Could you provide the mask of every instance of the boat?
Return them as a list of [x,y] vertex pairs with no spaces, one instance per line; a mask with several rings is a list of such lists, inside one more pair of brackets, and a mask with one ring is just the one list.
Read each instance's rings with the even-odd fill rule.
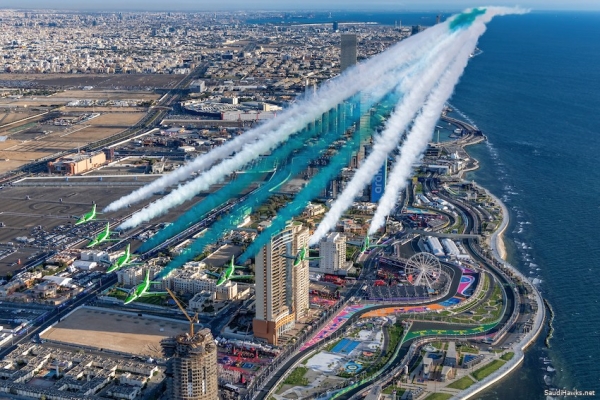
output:
[[472,58],[479,55],[483,53],[484,52],[480,49],[476,47],[474,51],[468,56],[471,58]]

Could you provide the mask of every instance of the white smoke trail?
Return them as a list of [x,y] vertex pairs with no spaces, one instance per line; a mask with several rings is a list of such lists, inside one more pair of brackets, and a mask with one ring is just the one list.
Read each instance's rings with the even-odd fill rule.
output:
[[[371,58],[353,68],[349,69],[346,73],[324,84],[318,91],[316,95],[294,104],[275,118],[241,135],[221,146],[205,154],[198,157],[188,164],[117,200],[105,208],[105,212],[115,211],[135,203],[148,199],[155,193],[189,178],[192,172],[202,170],[242,149],[247,145],[260,140],[272,139],[277,136],[280,141],[285,140],[294,131],[281,133],[283,129],[282,124],[288,129],[300,129],[323,113],[379,79],[387,73],[390,68],[396,68],[400,65],[408,65],[423,54],[447,32],[447,28],[442,23],[428,30],[426,35],[416,35],[398,43],[385,52]],[[293,124],[285,123],[292,120]],[[400,61],[396,60],[401,57]]]
[[436,123],[446,101],[452,93],[454,88],[466,66],[470,55],[475,48],[477,41],[476,37],[466,46],[441,79],[438,85],[430,95],[427,102],[414,122],[411,130],[402,145],[400,155],[396,157],[395,165],[389,175],[389,179],[384,194],[380,200],[375,214],[371,222],[368,234],[372,234],[385,224],[386,218],[394,207],[400,191],[405,187],[406,183],[412,172],[412,164],[416,162],[427,146]]
[[429,96],[419,115],[415,120],[410,132],[403,143],[393,168],[389,175],[389,180],[371,223],[368,234],[372,235],[385,224],[385,220],[394,207],[400,192],[406,187],[407,181],[412,173],[412,166],[425,150],[433,132],[444,105],[452,94],[456,85],[468,62],[470,54],[474,51],[478,38],[486,31],[486,24],[493,16],[525,12],[525,10],[492,7],[486,13],[486,17],[475,21],[469,29],[472,35],[450,69],[446,71],[439,84]]
[[402,134],[420,108],[428,93],[432,90],[442,73],[453,59],[462,46],[465,31],[459,31],[450,36],[451,44],[444,44],[444,51],[440,53],[437,59],[427,58],[424,63],[422,73],[406,78],[402,85],[413,89],[407,93],[388,120],[385,129],[375,140],[372,151],[360,167],[319,225],[309,241],[311,245],[318,243],[323,236],[333,228],[345,210],[349,208],[360,191],[371,181],[372,177],[382,165],[388,154],[397,146]]
[[[389,119],[385,130],[376,142],[370,155],[356,172],[353,178],[332,207],[310,239],[310,245],[318,243],[323,236],[333,228],[345,210],[350,207],[358,193],[368,184],[387,156],[396,146],[402,133],[425,99],[426,95],[432,88],[440,74],[454,57],[444,60],[438,60],[435,67],[430,70],[429,77],[435,77],[428,90],[415,91],[415,95],[409,101],[403,102]],[[527,12],[527,10],[501,7],[489,7],[484,14],[480,16],[467,28],[459,28],[458,31],[464,32],[465,41],[458,39],[455,45],[461,46],[466,42],[464,49],[446,52],[447,55],[454,54],[460,51],[462,58],[466,52],[466,62],[470,53],[469,48],[474,48],[478,38],[485,30],[485,23],[489,22],[494,16]],[[451,86],[449,96],[453,90]],[[465,13],[472,11],[468,9]],[[422,84],[421,89],[426,86]]]
[[[280,129],[263,138],[263,140],[248,144],[238,153],[234,157],[227,159],[213,167],[193,180],[181,186],[166,196],[154,202],[144,209],[139,211],[121,225],[118,229],[129,229],[158,216],[192,198],[201,191],[207,189],[227,175],[251,161],[261,154],[273,149],[295,132],[304,127],[311,119],[303,116],[298,118],[293,118],[281,124]],[[398,61],[391,58],[385,68],[379,67],[387,71],[378,79],[373,79],[370,73],[364,74],[359,78],[363,83],[359,86],[368,88],[360,93],[379,99],[393,88],[400,81],[402,76],[412,76],[417,68],[413,65],[406,70],[402,62],[398,68]],[[334,99],[329,98],[313,99],[322,104],[318,109],[322,110],[328,110],[335,106],[341,101],[339,97]],[[434,54],[444,48],[449,36],[444,40],[438,41],[429,54]],[[416,65],[422,65],[421,59]]]
[[[281,139],[273,132],[270,137],[248,144],[238,153],[234,157],[226,159],[192,180],[182,185],[172,192],[132,215],[130,219],[121,224],[117,229],[130,229],[163,214],[172,208],[177,206],[190,199],[203,190],[220,181],[223,177],[240,168],[257,157],[257,156],[275,148],[280,144]],[[360,92],[375,102],[382,98],[398,81],[398,73],[394,74],[390,71],[388,74],[371,84],[371,90]],[[285,133],[301,129],[297,119],[282,124],[280,132]],[[407,71],[399,69],[405,73],[410,73],[413,69],[409,68]],[[332,104],[330,108],[336,105]]]

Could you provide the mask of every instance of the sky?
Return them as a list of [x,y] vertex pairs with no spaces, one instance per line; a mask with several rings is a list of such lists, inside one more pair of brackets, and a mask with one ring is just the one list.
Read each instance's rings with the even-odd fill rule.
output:
[[85,11],[197,11],[264,10],[321,10],[334,11],[339,10],[376,11],[393,10],[397,11],[450,10],[460,10],[468,7],[489,5],[506,6],[519,6],[531,8],[537,10],[591,10],[600,11],[600,0],[490,0],[475,1],[471,0],[400,0],[222,0],[218,1],[210,0],[45,0],[0,0],[0,8],[14,8],[25,9],[29,8],[62,9]]

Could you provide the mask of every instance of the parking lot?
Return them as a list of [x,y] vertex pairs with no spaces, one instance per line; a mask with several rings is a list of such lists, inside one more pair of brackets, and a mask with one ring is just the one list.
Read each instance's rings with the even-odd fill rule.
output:
[[[66,185],[66,177],[56,178],[55,182],[33,178],[30,183],[37,186],[5,186],[0,192],[0,276],[18,270],[44,253],[63,250],[79,242],[76,247],[85,247],[89,238],[96,237],[96,232],[104,227],[108,220],[113,227],[119,221],[157,198],[156,196],[136,207],[126,208],[110,214],[100,214],[97,220],[75,227],[75,223],[80,216],[91,210],[92,204],[96,202],[99,211],[111,202],[139,187],[151,179],[156,179],[156,175],[137,180],[133,177],[103,178],[101,182],[97,176],[86,181],[72,179],[72,185]],[[187,202],[138,229],[114,237],[124,240],[130,235],[136,236],[144,229],[156,230],[155,225],[164,222],[171,222],[192,206],[193,202]],[[98,246],[105,249],[116,243],[110,242]],[[132,241],[132,251],[136,250],[140,242]]]

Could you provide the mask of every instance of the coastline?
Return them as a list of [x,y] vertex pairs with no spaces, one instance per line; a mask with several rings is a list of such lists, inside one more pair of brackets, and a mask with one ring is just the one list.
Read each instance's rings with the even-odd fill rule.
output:
[[[535,298],[537,310],[533,323],[532,329],[522,337],[520,341],[514,343],[511,348],[514,353],[514,357],[499,369],[487,377],[455,395],[451,399],[461,400],[471,398],[493,385],[500,382],[505,377],[515,370],[524,361],[524,351],[536,340],[543,330],[546,313],[545,301],[542,297],[539,291],[528,278],[515,267],[506,261],[507,254],[504,239],[504,234],[510,222],[510,216],[509,211],[505,204],[496,196],[491,193],[487,188],[477,185],[479,188],[483,189],[490,198],[501,208],[502,214],[502,221],[499,227],[492,234],[489,239],[489,244],[492,256],[495,260],[509,270],[517,277],[523,281],[528,283],[532,290],[531,296]],[[475,160],[476,167],[464,172],[468,172],[479,168],[479,162]],[[468,145],[477,143],[467,143],[463,148]]]

